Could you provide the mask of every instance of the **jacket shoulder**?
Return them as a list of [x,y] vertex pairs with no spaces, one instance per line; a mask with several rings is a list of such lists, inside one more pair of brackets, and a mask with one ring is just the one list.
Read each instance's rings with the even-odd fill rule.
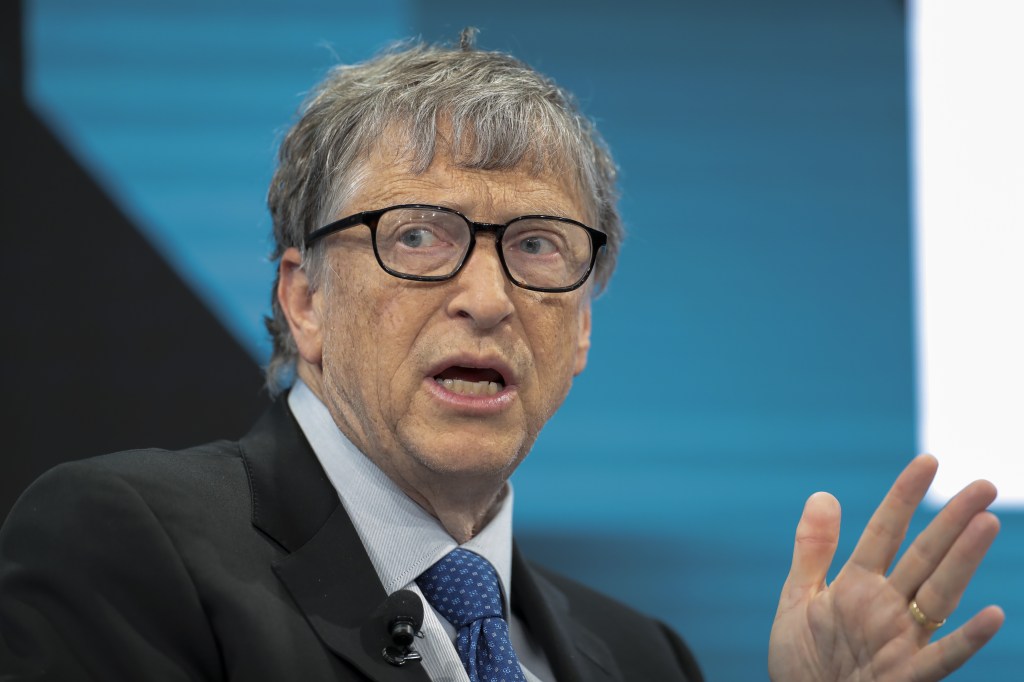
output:
[[[41,679],[133,679],[132,671],[144,670],[158,679],[208,679],[220,664],[195,571],[218,564],[210,558],[248,525],[248,487],[236,445],[224,442],[181,451],[135,450],[66,463],[48,471],[29,487],[14,506],[0,531],[0,622],[4,623],[5,637],[0,637],[0,671],[39,675]],[[110,654],[116,641],[118,655]]]
[[238,443],[230,441],[219,441],[177,451],[152,448],[122,451],[63,463],[46,472],[27,489],[21,498],[31,499],[41,494],[63,493],[56,501],[79,493],[93,497],[101,490],[123,487],[137,490],[141,494],[177,491],[182,496],[192,496],[199,489],[232,478],[244,477]]

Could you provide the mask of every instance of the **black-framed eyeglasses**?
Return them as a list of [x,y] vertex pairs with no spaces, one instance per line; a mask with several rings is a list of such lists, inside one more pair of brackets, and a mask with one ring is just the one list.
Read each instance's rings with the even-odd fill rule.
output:
[[306,236],[305,247],[309,248],[328,235],[359,225],[369,227],[375,256],[381,267],[392,276],[416,281],[437,282],[455,277],[473,252],[478,232],[494,233],[497,255],[510,282],[522,288],[543,292],[569,292],[581,286],[593,270],[598,254],[607,241],[606,234],[569,218],[544,215],[523,215],[502,224],[474,222],[454,209],[424,204],[404,204],[371,211],[360,212],[325,225]]

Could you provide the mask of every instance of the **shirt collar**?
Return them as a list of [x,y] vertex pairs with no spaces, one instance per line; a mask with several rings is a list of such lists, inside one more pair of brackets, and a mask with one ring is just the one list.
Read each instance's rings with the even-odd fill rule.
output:
[[[410,498],[346,437],[336,425],[327,408],[304,382],[297,380],[288,397],[289,407],[339,496],[387,593],[391,593],[407,587],[424,571],[449,552],[459,546],[438,521]],[[510,591],[513,493],[510,483],[506,483],[506,489],[495,514],[488,524],[462,547],[484,557],[494,566],[505,594],[507,604],[512,603]]]

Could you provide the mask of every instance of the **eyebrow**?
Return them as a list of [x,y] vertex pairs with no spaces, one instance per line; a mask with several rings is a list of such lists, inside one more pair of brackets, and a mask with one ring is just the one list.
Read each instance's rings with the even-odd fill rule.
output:
[[[569,211],[556,208],[550,204],[542,203],[532,207],[509,212],[506,217],[497,222],[504,223],[522,216],[533,215],[543,215],[567,218],[588,224],[585,213],[582,217],[576,217]],[[491,222],[479,220],[479,216],[475,215],[474,211],[468,210],[460,202],[450,201],[426,201],[419,199],[393,201],[388,206],[407,204],[417,204],[432,205],[458,212],[476,222]]]

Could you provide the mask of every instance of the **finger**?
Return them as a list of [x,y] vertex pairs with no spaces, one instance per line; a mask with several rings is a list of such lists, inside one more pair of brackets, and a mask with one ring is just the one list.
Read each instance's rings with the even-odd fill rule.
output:
[[880,574],[884,573],[892,562],[904,538],[912,516],[931,483],[937,469],[937,460],[930,455],[920,455],[913,460],[900,474],[867,525],[850,557],[850,563]]
[[915,597],[920,609],[930,617],[939,620],[945,619],[955,610],[969,582],[999,531],[999,522],[996,516],[988,512],[980,512],[974,516],[940,563],[933,574],[922,584]]
[[804,601],[825,587],[826,577],[838,544],[841,515],[841,508],[835,497],[825,492],[818,492],[808,498],[797,527],[791,569],[786,581],[780,601],[780,611],[787,609],[797,602]]
[[919,652],[912,661],[913,677],[908,679],[918,680],[922,682],[943,679],[961,666],[993,637],[1003,624],[1005,617],[1002,610],[996,606],[989,606],[977,614],[965,624],[948,635],[930,644]]
[[917,593],[922,584],[936,569],[975,516],[987,508],[996,498],[996,487],[987,481],[976,481],[966,487],[947,504],[921,534],[917,537],[897,563],[890,576],[891,585],[909,600]]

